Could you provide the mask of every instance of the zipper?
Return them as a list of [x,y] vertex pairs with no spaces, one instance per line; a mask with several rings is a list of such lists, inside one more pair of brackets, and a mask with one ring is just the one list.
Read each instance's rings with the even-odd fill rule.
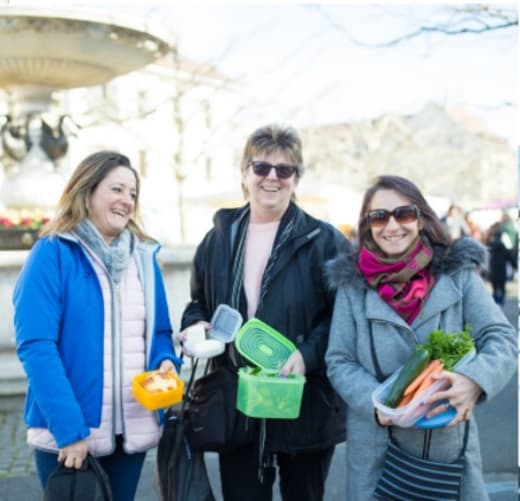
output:
[[[317,227],[302,235],[298,236],[295,238],[290,238],[285,241],[280,249],[280,252],[277,259],[277,263],[273,267],[270,283],[292,258],[293,255],[304,245],[311,241],[321,233],[321,228]],[[259,300],[255,315],[263,308],[263,301],[268,291],[264,283],[264,276],[262,276]],[[293,245],[292,253],[289,255],[281,253],[286,250],[289,245]],[[264,272],[268,268],[272,259],[272,254],[268,260]],[[282,265],[280,265],[280,260],[283,260]],[[269,282],[266,286],[270,286]],[[294,242],[299,242],[295,244]]]
[[112,313],[111,318],[112,356],[112,372],[113,394],[113,404],[114,408],[113,417],[113,428],[115,437],[116,425],[120,424],[120,433],[124,435],[123,403],[122,394],[122,356],[121,321],[120,317],[121,313],[121,289],[119,283],[114,283],[110,277],[109,279],[112,291],[111,306]]
[[[78,244],[91,266],[93,275],[95,276],[98,283],[100,293],[103,303],[103,312],[104,310],[104,304],[102,288],[96,273],[93,261],[95,259],[104,271],[110,289],[111,313],[111,334],[110,332],[112,346],[111,347],[112,369],[112,382],[113,386],[112,399],[113,411],[115,408],[115,391],[114,360],[115,356],[114,343],[114,311],[115,307],[114,302],[114,288],[115,286],[104,263],[94,253],[92,257],[85,247],[77,240],[70,239]],[[116,447],[115,422],[114,411],[112,413],[112,432],[110,437],[111,449],[110,455],[114,452]],[[103,363],[102,371],[104,374],[104,322],[103,325],[103,337],[102,341]],[[103,394],[104,386],[102,383],[102,388],[101,405],[103,405]],[[122,428],[124,429],[124,424],[122,424]]]

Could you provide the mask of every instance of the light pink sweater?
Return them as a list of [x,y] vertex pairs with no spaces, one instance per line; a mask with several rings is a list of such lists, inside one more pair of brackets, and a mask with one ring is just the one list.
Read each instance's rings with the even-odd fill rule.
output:
[[248,318],[253,317],[258,306],[262,277],[269,258],[280,221],[266,223],[250,223],[248,227],[246,239],[244,263],[244,287],[248,308]]

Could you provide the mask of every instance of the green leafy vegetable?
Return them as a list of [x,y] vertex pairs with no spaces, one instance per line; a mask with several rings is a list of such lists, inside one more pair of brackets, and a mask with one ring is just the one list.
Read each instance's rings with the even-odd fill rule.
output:
[[465,355],[474,348],[474,341],[470,334],[471,329],[467,324],[461,332],[451,333],[447,333],[442,330],[434,330],[429,334],[427,343],[421,345],[429,350],[433,359],[439,359],[443,363],[445,370],[453,370],[454,365]]

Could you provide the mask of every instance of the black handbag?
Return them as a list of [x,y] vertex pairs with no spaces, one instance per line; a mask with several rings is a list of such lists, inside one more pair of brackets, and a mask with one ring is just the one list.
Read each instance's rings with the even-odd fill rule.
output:
[[[388,427],[389,442],[384,461],[382,473],[376,485],[374,496],[379,499],[390,501],[431,501],[446,500],[459,501],[461,497],[462,484],[465,462],[464,458],[467,445],[469,430],[469,421],[466,421],[462,447],[457,459],[452,462],[441,462],[428,459],[432,430],[426,429],[424,435],[423,457],[420,458],[402,450],[392,436],[391,427]],[[382,382],[385,378],[378,363],[371,327],[369,328],[370,334],[370,348],[377,379]]]
[[164,427],[157,451],[157,468],[162,501],[215,501],[208,475],[203,452],[192,450],[185,434],[185,415],[182,405],[180,410],[170,408],[166,413]]
[[97,460],[92,456],[89,453],[79,469],[65,467],[64,463],[59,463],[53,472],[49,476],[45,487],[44,496],[44,501],[112,501],[113,499],[109,478],[104,470]]
[[238,375],[236,369],[228,367],[220,367],[208,373],[208,363],[205,375],[195,381],[193,388],[188,397],[186,413],[186,433],[191,447],[195,450],[222,452],[230,452],[252,443],[253,439],[253,421],[236,408],[236,404],[238,384]]

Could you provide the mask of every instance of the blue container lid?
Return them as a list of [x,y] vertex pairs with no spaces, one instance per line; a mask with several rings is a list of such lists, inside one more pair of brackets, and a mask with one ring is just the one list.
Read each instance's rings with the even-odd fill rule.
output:
[[[425,429],[432,428],[438,428],[446,426],[450,422],[454,419],[457,413],[456,409],[453,407],[449,407],[448,409],[430,418],[428,418],[425,416],[416,422],[414,426]],[[448,401],[442,401],[443,404]]]

